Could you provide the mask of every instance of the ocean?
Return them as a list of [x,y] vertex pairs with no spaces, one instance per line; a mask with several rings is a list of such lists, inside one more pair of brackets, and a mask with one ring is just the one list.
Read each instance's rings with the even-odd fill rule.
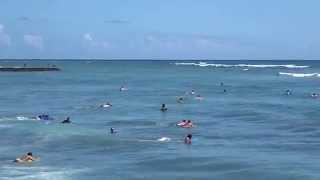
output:
[[[86,60],[18,61],[2,60],[0,66],[46,66],[53,63],[62,70],[58,72],[0,72],[0,180],[100,180],[104,179],[117,180],[215,180],[320,180],[320,97],[310,97],[311,93],[320,93],[320,62],[316,61],[160,61],[104,61]],[[17,164],[11,161],[29,151],[41,159],[32,163]],[[176,123],[184,119],[191,119],[195,127],[188,129],[177,127]],[[50,121],[41,121],[31,118],[42,114],[48,114],[56,120]],[[192,144],[184,144],[184,138],[188,133],[193,135]],[[72,124],[59,123],[69,115]],[[113,107],[101,108],[100,105],[109,101]],[[163,102],[168,107],[167,112],[160,112]],[[110,134],[110,128],[116,128],[117,134]],[[177,102],[178,97],[184,97],[182,104]],[[118,91],[123,85],[128,91]],[[201,95],[202,100],[196,99],[196,95]],[[195,95],[189,94],[191,90],[195,90]],[[290,90],[291,94],[287,95],[286,90]]]

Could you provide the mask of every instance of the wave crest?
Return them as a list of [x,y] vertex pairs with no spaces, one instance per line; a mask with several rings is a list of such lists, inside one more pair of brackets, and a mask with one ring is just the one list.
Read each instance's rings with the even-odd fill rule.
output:
[[314,76],[320,77],[320,74],[316,73],[293,73],[279,72],[279,75],[285,75],[295,77],[316,77]]
[[175,63],[175,65],[187,65],[191,66],[208,67],[226,68],[238,67],[245,68],[308,68],[309,66],[300,65],[288,64],[279,65],[271,64],[212,64],[204,62],[194,63],[184,62],[180,62],[182,63]]

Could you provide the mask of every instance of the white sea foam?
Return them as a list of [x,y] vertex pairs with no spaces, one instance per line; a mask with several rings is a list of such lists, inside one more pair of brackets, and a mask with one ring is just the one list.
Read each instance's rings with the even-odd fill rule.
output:
[[288,64],[281,64],[277,65],[273,64],[212,64],[204,62],[194,63],[190,63],[183,62],[179,63],[175,63],[175,65],[183,65],[192,66],[209,67],[226,68],[238,67],[245,68],[308,68],[309,66],[300,65]]
[[72,175],[77,173],[87,171],[87,169],[58,169],[46,167],[40,167],[20,166],[6,166],[8,167],[4,167],[0,168],[1,171],[1,169],[5,171],[6,177],[3,177],[3,179],[7,179],[13,180],[11,179],[22,180],[28,179],[41,180],[53,180],[57,179],[66,180],[71,179]]
[[20,121],[31,120],[30,118],[22,116],[17,116],[16,119]]
[[171,138],[166,137],[162,137],[156,140],[162,142],[167,142],[171,140]]
[[320,77],[320,74],[316,73],[293,73],[279,72],[279,75],[285,75],[295,77],[316,77],[314,76]]
[[22,121],[26,121],[35,120],[33,118],[21,116],[16,116],[18,117],[0,117],[0,121],[17,121],[15,120]]

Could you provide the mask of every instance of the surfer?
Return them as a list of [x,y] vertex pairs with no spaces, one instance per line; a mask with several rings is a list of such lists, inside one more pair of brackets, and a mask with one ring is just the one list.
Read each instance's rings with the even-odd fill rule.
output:
[[110,128],[110,133],[113,134],[117,133],[117,132],[114,128]]
[[192,124],[191,120],[189,120],[184,124],[179,127],[186,128],[192,128],[193,126],[193,122]]
[[61,123],[65,124],[64,123],[70,124],[68,123],[71,123],[70,117],[67,117],[66,119],[61,122]]
[[124,91],[129,90],[123,86],[121,86],[120,89],[120,91]]
[[15,159],[14,162],[19,163],[28,162],[32,162],[36,160],[35,156],[34,158],[32,152],[28,152],[27,154]]
[[312,93],[310,96],[313,98],[318,98],[319,96],[320,95],[316,93]]
[[192,142],[192,134],[188,134],[184,139],[184,143],[187,144],[191,144]]
[[286,95],[292,95],[292,91],[289,89],[286,90]]
[[108,102],[106,103],[99,106],[103,108],[112,107],[112,104]]
[[167,109],[165,104],[162,104],[161,109],[159,109],[163,112],[167,111],[169,109]]
[[37,120],[41,120],[46,121],[53,120],[53,118],[52,118],[47,114],[43,114],[36,117]]
[[186,124],[188,122],[185,120],[180,121],[178,124],[177,122],[177,126],[181,126],[180,127]]

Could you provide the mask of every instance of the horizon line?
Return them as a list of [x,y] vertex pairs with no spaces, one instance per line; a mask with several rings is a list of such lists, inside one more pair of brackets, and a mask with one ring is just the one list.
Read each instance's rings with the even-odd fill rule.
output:
[[320,59],[164,59],[140,58],[142,59],[135,58],[129,59],[123,58],[112,58],[108,59],[96,58],[68,58],[64,59],[60,58],[0,58],[0,61],[7,61],[11,60],[16,61],[30,61],[34,60],[35,61],[39,60],[46,61],[316,61],[320,60]]

